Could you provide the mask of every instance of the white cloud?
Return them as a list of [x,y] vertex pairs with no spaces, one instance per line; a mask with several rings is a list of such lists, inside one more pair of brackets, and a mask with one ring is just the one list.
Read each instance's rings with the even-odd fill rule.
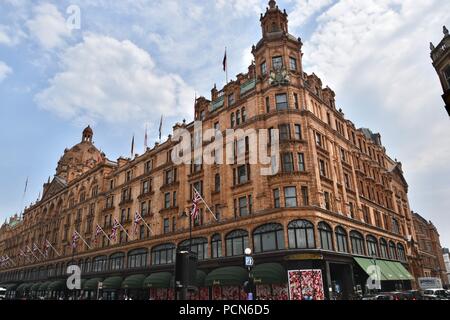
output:
[[63,16],[53,4],[47,3],[42,3],[33,8],[33,12],[34,16],[25,23],[32,37],[36,39],[43,48],[48,50],[55,48],[62,47],[66,44],[66,40],[71,34],[71,30],[67,27],[65,18]]
[[104,121],[110,123],[121,123],[146,119],[150,121],[157,122],[161,114],[168,116],[184,116],[192,114],[194,90],[188,86],[179,75],[159,73],[155,67],[155,63],[149,54],[129,41],[119,41],[110,37],[90,34],[85,36],[83,42],[66,50],[62,55],[60,62],[62,70],[50,80],[50,86],[36,96],[37,103],[44,109],[55,113],[60,117],[78,122],[93,122]]
[[243,16],[257,14],[261,12],[262,8],[260,0],[248,0],[244,1],[240,0],[218,0],[214,3],[216,3],[216,8],[223,11],[227,7],[232,10],[226,12],[231,13],[236,16]]
[[2,82],[8,75],[12,74],[13,71],[7,64],[2,61],[0,61],[0,82]]
[[294,0],[295,6],[291,13],[289,15],[290,23],[290,27],[294,28],[302,26],[308,22],[314,15],[318,13],[326,7],[332,4],[336,0]]

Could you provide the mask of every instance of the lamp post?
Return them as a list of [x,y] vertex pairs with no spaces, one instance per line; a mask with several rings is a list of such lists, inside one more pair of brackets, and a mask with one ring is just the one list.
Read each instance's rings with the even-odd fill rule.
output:
[[378,287],[374,290],[381,290],[381,280],[379,276],[381,275],[378,272],[376,254],[374,253],[372,253],[372,259],[375,269],[375,270],[377,277],[377,281],[380,281],[380,287]]
[[244,285],[245,288],[248,295],[247,300],[253,300],[254,298],[254,281],[252,273],[252,269],[254,264],[254,260],[251,254],[252,254],[252,250],[250,248],[246,248],[244,252],[245,253],[244,260],[244,264],[247,268],[248,272],[248,280]]

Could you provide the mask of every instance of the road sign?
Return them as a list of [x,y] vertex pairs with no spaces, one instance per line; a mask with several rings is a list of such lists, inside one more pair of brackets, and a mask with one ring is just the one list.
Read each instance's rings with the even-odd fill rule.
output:
[[252,267],[254,264],[254,260],[252,256],[245,256],[245,266],[248,267]]

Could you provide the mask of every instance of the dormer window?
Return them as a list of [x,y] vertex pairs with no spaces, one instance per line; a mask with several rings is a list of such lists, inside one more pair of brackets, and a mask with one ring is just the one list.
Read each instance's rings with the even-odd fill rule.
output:
[[282,68],[283,66],[283,61],[281,56],[277,56],[272,58],[272,67],[274,70],[278,70]]
[[130,170],[126,172],[126,182],[127,182],[131,181],[132,175],[132,171]]
[[230,94],[229,96],[228,94],[228,106],[230,106],[234,105],[235,101],[235,97],[234,94]]

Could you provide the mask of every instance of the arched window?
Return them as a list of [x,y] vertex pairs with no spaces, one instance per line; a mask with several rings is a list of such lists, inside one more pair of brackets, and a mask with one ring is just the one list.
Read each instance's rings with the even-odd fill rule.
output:
[[125,254],[123,253],[114,253],[116,254],[112,254],[109,259],[109,270],[120,270],[124,268],[124,262]]
[[257,253],[271,251],[280,250],[285,248],[283,226],[280,224],[266,224],[255,229],[253,233],[254,252]]
[[93,259],[92,266],[92,272],[101,272],[106,271],[107,261],[107,257],[105,256],[98,256]]
[[289,249],[311,249],[315,248],[314,225],[310,222],[306,220],[296,220],[289,223],[288,227]]
[[381,258],[388,259],[389,257],[388,252],[388,248],[387,241],[383,238],[381,238],[380,241],[380,252]]
[[214,258],[218,258],[222,256],[222,241],[221,236],[220,234],[216,234],[212,236],[211,241],[211,257]]
[[402,261],[406,261],[406,258],[405,249],[403,245],[399,243],[397,246],[398,256],[399,260]]
[[348,253],[349,252],[348,247],[348,240],[347,233],[344,228],[340,227],[338,227],[335,229],[337,248],[338,252]]
[[138,268],[143,268],[147,266],[148,256],[148,250],[144,248],[130,251],[128,254],[128,259],[127,264],[129,269]]
[[164,244],[154,247],[152,250],[152,264],[155,265],[171,264],[174,263],[175,257],[175,245],[173,244]]
[[190,245],[191,246],[192,253],[193,252],[197,253],[198,260],[204,260],[208,258],[208,242],[207,238],[194,238],[191,243],[189,239],[184,241],[179,244],[179,247],[189,249]]
[[356,231],[351,231],[350,233],[350,237],[352,249],[352,253],[358,255],[365,255],[365,249],[364,238],[361,233],[360,233]]
[[320,222],[318,226],[319,234],[320,237],[321,249],[326,250],[333,251],[334,249],[333,242],[332,229],[328,224],[324,222]]
[[248,247],[248,232],[243,230],[235,230],[228,234],[225,239],[226,241],[226,255],[229,256],[235,256],[242,255],[244,254],[244,250]]
[[396,260],[397,259],[396,248],[395,243],[392,241],[390,241],[389,244],[389,258],[393,260]]
[[372,257],[375,256],[375,257],[379,256],[378,251],[378,246],[377,239],[373,236],[369,235],[368,237],[367,235],[367,241],[368,255]]

